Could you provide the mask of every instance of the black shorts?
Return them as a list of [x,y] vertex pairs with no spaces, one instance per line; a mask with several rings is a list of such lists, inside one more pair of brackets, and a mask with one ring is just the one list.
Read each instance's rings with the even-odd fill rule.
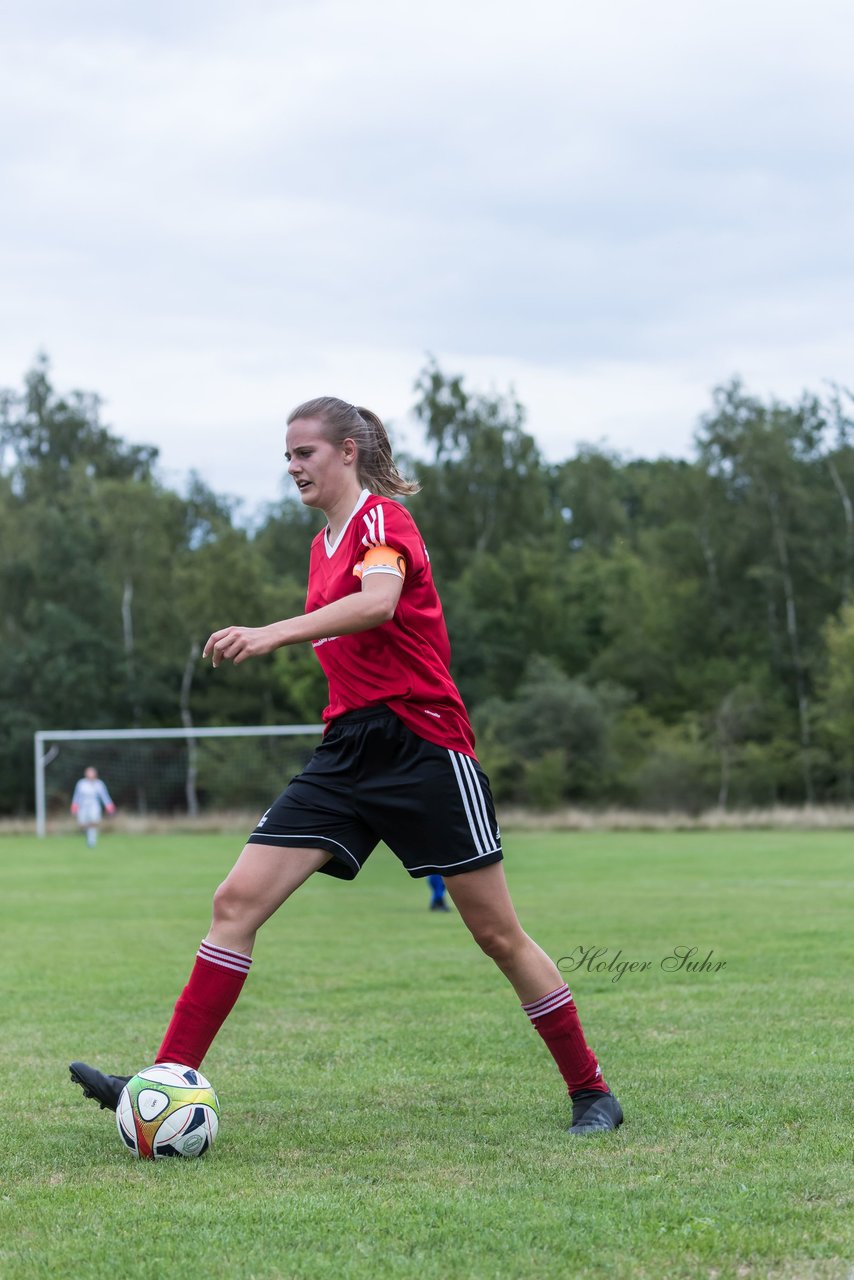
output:
[[502,860],[499,830],[487,777],[475,759],[421,739],[388,708],[383,706],[345,714],[333,721],[304,771],[295,777],[262,818],[248,842],[281,847],[322,848],[334,856],[320,870],[342,879],[353,879],[381,839],[390,847],[413,878],[436,873],[451,877]]

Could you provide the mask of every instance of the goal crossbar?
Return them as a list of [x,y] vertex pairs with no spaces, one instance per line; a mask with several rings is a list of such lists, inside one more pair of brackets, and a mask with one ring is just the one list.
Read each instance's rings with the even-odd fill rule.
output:
[[36,833],[40,838],[46,835],[46,811],[45,766],[48,761],[44,748],[46,744],[62,741],[92,741],[177,739],[194,740],[202,738],[211,738],[315,735],[321,733],[325,726],[321,724],[290,724],[292,725],[230,726],[187,728],[109,729],[41,730],[34,732],[34,748]]

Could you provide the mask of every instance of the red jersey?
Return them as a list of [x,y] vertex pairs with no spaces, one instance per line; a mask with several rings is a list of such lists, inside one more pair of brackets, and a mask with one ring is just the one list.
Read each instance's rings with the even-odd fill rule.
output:
[[474,735],[463,701],[449,672],[450,646],[440,600],[434,585],[428,554],[412,517],[400,503],[363,491],[354,511],[333,545],[324,529],[312,542],[306,608],[307,613],[361,590],[362,563],[372,547],[389,546],[405,558],[405,575],[401,594],[393,619],[370,630],[312,642],[329,684],[329,703],[322,715],[326,722],[347,712],[385,702],[416,735],[440,746],[474,757]]

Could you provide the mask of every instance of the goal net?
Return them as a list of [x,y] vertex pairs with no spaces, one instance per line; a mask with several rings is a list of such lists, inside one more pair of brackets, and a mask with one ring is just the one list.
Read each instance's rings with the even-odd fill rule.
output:
[[140,827],[157,818],[196,821],[227,813],[259,816],[290,780],[304,766],[319,741],[323,725],[302,724],[282,726],[249,726],[187,729],[65,730],[41,730],[34,735],[36,830],[41,837],[51,825],[67,818],[75,784],[89,765],[96,768],[118,809],[117,822]]

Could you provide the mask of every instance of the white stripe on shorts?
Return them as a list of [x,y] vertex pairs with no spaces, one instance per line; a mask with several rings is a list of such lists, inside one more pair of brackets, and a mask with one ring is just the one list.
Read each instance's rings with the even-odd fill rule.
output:
[[361,870],[361,865],[349,849],[337,840],[324,835],[314,835],[303,833],[272,834],[258,826],[250,835],[249,842],[252,843],[251,836],[258,835],[264,840],[299,840],[303,842],[299,847],[318,848],[331,853],[335,856],[333,851],[326,848],[327,844],[333,844],[345,854],[350,859],[357,870]]
[[456,778],[475,848],[483,855],[494,850],[494,842],[488,825],[488,812],[480,781],[471,758],[463,754],[449,749],[449,754]]
[[486,847],[491,847],[494,843],[493,834],[490,828],[489,819],[489,813],[483,788],[472,758],[467,756],[462,756],[461,760],[464,770],[469,776],[470,788],[475,804],[476,810],[479,816],[479,825],[485,840]]
[[440,874],[446,873],[453,867],[466,865],[469,863],[480,861],[482,858],[501,851],[500,845],[496,845],[495,847],[473,857],[460,860],[453,863],[444,863],[440,866],[433,864],[419,864],[407,868],[408,871],[427,871]]

